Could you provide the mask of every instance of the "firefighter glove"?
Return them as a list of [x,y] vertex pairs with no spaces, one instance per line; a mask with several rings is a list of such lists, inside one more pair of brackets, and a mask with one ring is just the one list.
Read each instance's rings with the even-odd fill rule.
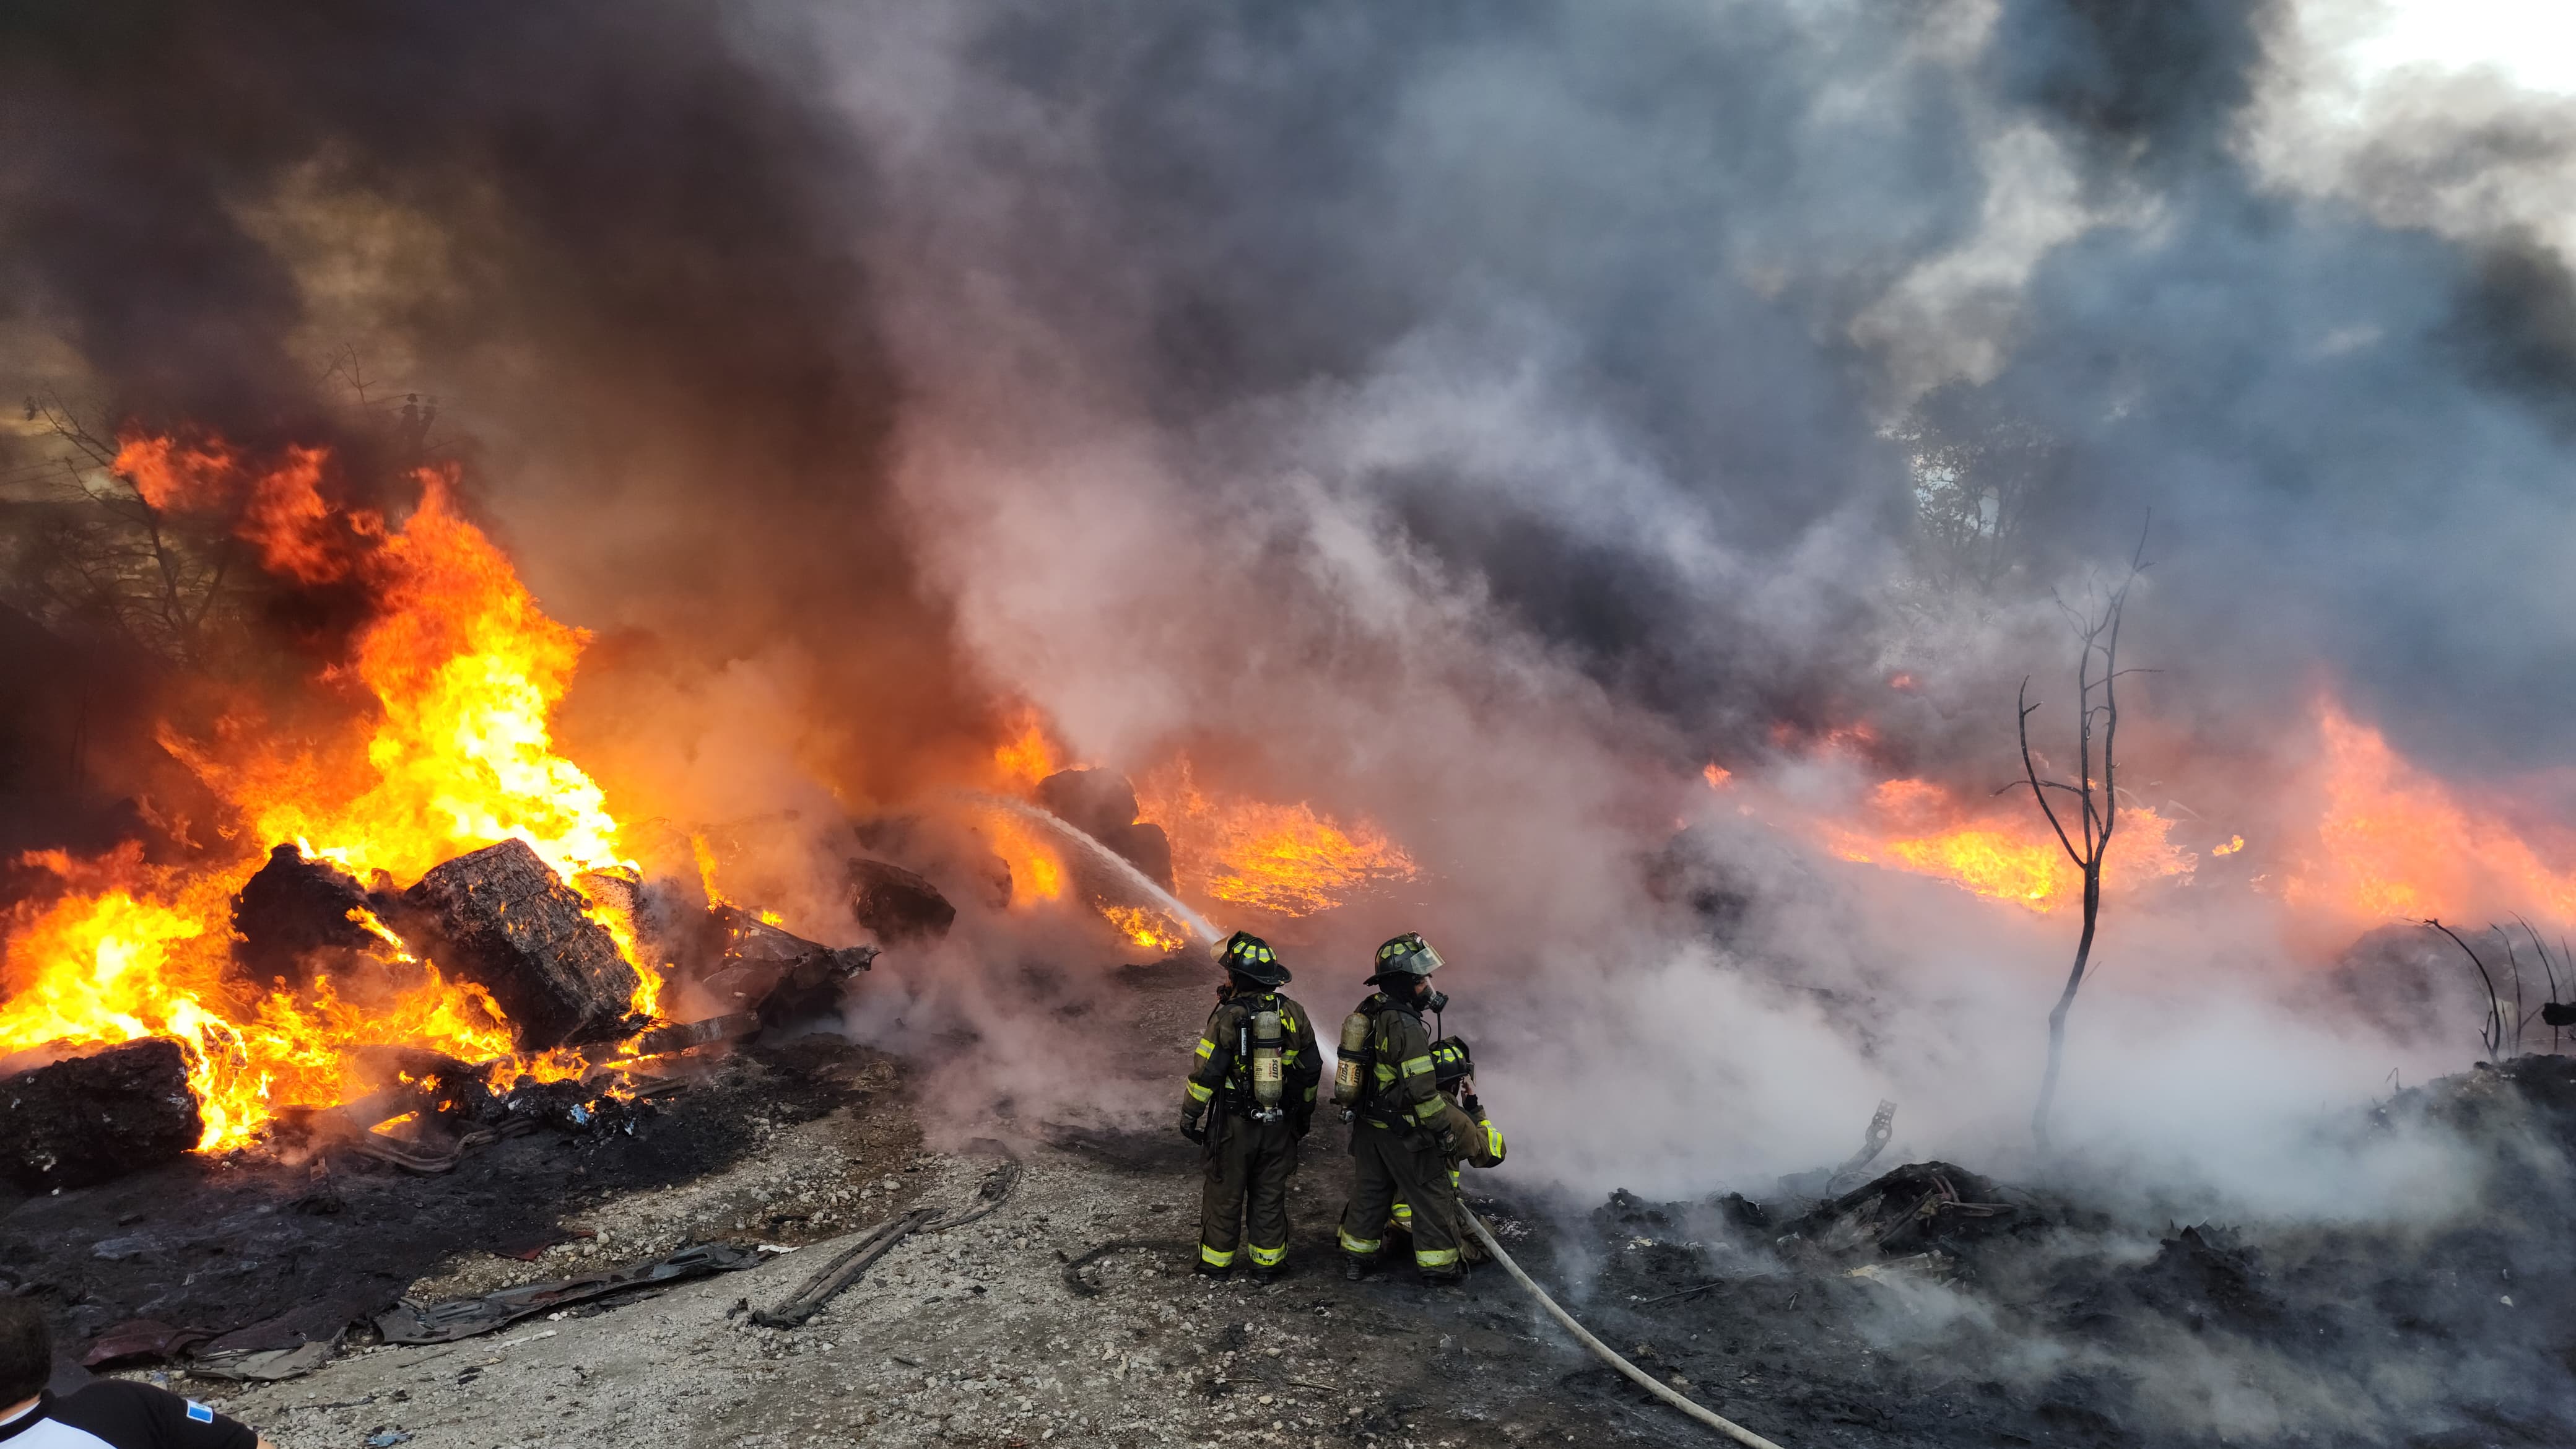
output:
[[1194,1144],[1204,1144],[1207,1134],[1198,1116],[1185,1111],[1180,1117],[1179,1126],[1182,1135]]

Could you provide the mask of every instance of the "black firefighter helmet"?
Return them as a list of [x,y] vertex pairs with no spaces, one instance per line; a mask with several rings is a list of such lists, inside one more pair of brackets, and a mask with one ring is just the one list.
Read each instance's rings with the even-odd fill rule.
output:
[[1419,933],[1408,932],[1384,942],[1376,951],[1375,972],[1368,980],[1374,984],[1405,977],[1428,977],[1445,962]]
[[1238,931],[1216,947],[1215,956],[1218,964],[1231,974],[1265,987],[1275,987],[1290,982],[1291,974],[1265,941],[1247,932]]
[[1468,1042],[1463,1037],[1447,1036],[1432,1044],[1432,1055],[1436,1087],[1445,1090],[1474,1074],[1474,1066]]

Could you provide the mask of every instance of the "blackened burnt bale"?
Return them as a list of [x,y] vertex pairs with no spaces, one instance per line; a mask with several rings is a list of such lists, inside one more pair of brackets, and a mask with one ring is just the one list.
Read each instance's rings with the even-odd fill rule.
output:
[[19,1185],[37,1191],[88,1186],[179,1157],[198,1143],[204,1131],[198,1103],[188,1084],[182,1050],[176,1041],[154,1038],[119,1044],[0,1080],[0,1169]]
[[296,989],[309,985],[314,974],[333,973],[347,959],[376,945],[378,939],[353,919],[351,912],[368,909],[367,893],[357,880],[325,861],[306,859],[294,844],[280,844],[236,896],[233,912],[234,959],[248,979],[263,984],[282,979]]
[[1117,772],[1098,769],[1069,769],[1043,778],[1035,790],[1040,805],[1083,831],[1095,833],[1094,825],[1123,825],[1136,819],[1141,810],[1131,782]]
[[1036,796],[1041,806],[1135,865],[1145,876],[1167,891],[1174,888],[1172,855],[1167,836],[1160,826],[1138,820],[1139,804],[1131,783],[1123,776],[1108,770],[1074,769],[1048,776],[1037,785]]
[[640,981],[606,929],[587,913],[585,898],[562,881],[523,841],[513,839],[456,858],[432,869],[404,895],[407,911],[434,934],[433,958],[451,973],[486,988],[510,1020],[521,1048],[534,1050],[619,1035]]
[[859,858],[849,861],[852,911],[858,923],[884,944],[944,936],[955,919],[955,909],[942,893],[926,878],[883,861]]
[[861,971],[869,969],[878,951],[870,946],[831,948],[790,933],[734,906],[718,906],[709,913],[726,937],[718,970],[706,981],[712,995],[736,1009],[755,1010],[764,1024],[774,1025],[835,1011],[847,984]]
[[1140,872],[1166,891],[1176,889],[1172,853],[1166,833],[1159,825],[1139,821],[1113,827],[1105,827],[1095,835],[1102,843],[1137,867]]
[[597,916],[613,925],[622,925],[645,961],[683,973],[702,972],[714,961],[722,942],[710,927],[704,894],[687,883],[664,876],[646,879],[621,869],[583,873],[575,877],[574,886],[592,901]]

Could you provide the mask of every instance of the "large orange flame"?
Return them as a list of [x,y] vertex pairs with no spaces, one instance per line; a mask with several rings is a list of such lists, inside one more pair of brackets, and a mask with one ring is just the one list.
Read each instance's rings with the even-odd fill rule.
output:
[[[1012,903],[1023,906],[1061,898],[1067,874],[1061,853],[1043,829],[1025,820],[998,814],[988,822],[988,840],[1008,871]],[[1010,714],[1007,738],[993,751],[993,769],[1001,788],[1016,797],[1031,798],[1042,780],[1066,767],[1063,754],[1036,707],[1022,703]]]
[[[419,508],[397,529],[375,511],[335,509],[322,495],[328,453],[291,447],[263,468],[221,441],[129,435],[115,464],[155,509],[224,514],[271,575],[304,584],[357,583],[374,606],[345,670],[373,696],[376,717],[358,742],[270,740],[246,713],[227,717],[210,741],[163,730],[163,742],[237,810],[255,847],[287,840],[360,876],[377,870],[403,882],[462,852],[516,836],[569,880],[584,870],[625,868],[601,788],[553,747],[549,723],[588,636],[545,615],[494,543],[455,509],[451,475],[421,470]],[[230,867],[191,874],[145,867],[133,848],[91,864],[44,858],[66,889],[52,904],[20,913],[0,973],[0,1052],[162,1035],[182,1041],[206,1118],[205,1149],[248,1142],[281,1104],[341,1101],[347,1048],[380,1042],[420,1045],[473,1061],[508,1055],[513,1041],[499,1009],[483,991],[413,962],[428,984],[357,1010],[326,975],[304,994],[246,986],[229,971],[228,902],[260,862],[256,850]],[[661,980],[610,913],[601,914],[644,981],[635,1006],[650,1010]],[[407,947],[370,918],[390,957],[408,960]],[[557,1076],[561,1063],[527,1063],[516,1070]]]
[[1333,907],[1370,888],[1412,880],[1420,873],[1415,861],[1366,819],[1344,824],[1317,812],[1308,802],[1282,805],[1239,797],[1215,797],[1197,786],[1190,761],[1185,756],[1137,781],[1143,820],[1161,826],[1171,841],[1176,875],[1183,889],[1208,898],[1290,916],[1307,915]]
[[2322,748],[2316,794],[2324,801],[2313,844],[2282,886],[2285,899],[2295,906],[2328,913],[2350,926],[2388,919],[2522,912],[2565,920],[2576,915],[2576,869],[2553,864],[2542,851],[2501,819],[2466,807],[2451,788],[2402,759],[2377,729],[2356,720],[2330,697],[2317,707]]
[[[1976,894],[2047,914],[2081,897],[2081,876],[2048,826],[2022,798],[2019,812],[2007,808],[1969,809],[1942,787],[1917,778],[1885,781],[1873,790],[1865,818],[1825,825],[1827,846],[1843,858],[1946,880]],[[2197,858],[2170,840],[2173,822],[2144,806],[2123,806],[2114,840],[2104,864],[2104,882],[2114,888],[2193,874]]]

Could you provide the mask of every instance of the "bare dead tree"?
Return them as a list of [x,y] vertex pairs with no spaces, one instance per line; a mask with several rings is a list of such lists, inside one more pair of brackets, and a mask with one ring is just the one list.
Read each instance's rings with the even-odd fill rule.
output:
[[[2117,681],[2128,673],[2118,662],[2119,638],[2129,591],[2149,565],[2144,553],[2147,534],[2143,526],[2127,572],[2117,587],[2105,592],[2095,589],[2084,611],[2059,601],[2079,642],[2078,674],[2077,773],[2074,783],[2043,778],[2031,748],[2028,721],[2039,706],[2029,700],[2027,675],[2019,692],[2017,724],[2025,784],[2082,879],[2082,925],[2070,973],[2049,1018],[2047,1060],[2031,1124],[2038,1150],[2049,1151],[2049,1121],[2061,1072],[2066,1019],[2086,976],[2099,924],[2103,865],[2118,822],[2119,799],[2116,779]],[[2071,832],[2049,792],[2064,795],[2077,827]]]
[[153,653],[178,662],[203,663],[216,617],[237,600],[235,516],[181,517],[156,506],[115,464],[119,447],[56,397],[28,398],[27,419],[42,423],[64,448],[48,477],[28,477],[40,498],[12,538],[11,588],[35,616],[50,623],[78,619],[105,625]]

